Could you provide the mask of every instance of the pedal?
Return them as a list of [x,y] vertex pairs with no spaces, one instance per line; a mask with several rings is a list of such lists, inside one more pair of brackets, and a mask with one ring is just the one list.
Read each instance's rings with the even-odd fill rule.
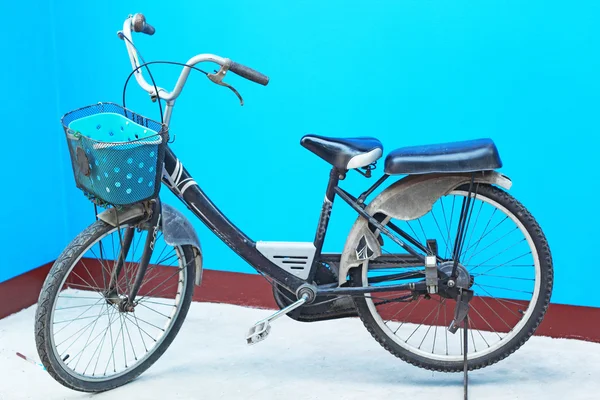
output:
[[249,345],[255,344],[263,340],[267,337],[271,330],[271,326],[267,320],[263,320],[252,326],[248,332],[246,338],[248,346]]
[[297,301],[282,309],[276,312],[267,318],[260,321],[250,328],[246,337],[247,344],[250,345],[257,343],[265,339],[269,334],[271,329],[270,322],[292,311],[306,303],[311,297],[314,298],[316,291],[315,291],[307,285],[306,289],[301,287],[298,293],[303,293]]
[[459,328],[459,324],[464,321],[467,316],[469,308],[469,303],[473,296],[474,291],[466,289],[460,289],[458,297],[453,320],[449,326],[448,331],[453,334],[456,333]]

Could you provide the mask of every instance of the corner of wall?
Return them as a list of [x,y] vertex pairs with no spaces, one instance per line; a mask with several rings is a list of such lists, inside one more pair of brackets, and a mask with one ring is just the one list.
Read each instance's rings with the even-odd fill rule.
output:
[[[55,111],[58,123],[62,115],[61,106],[61,84],[60,63],[59,48],[57,42],[57,23],[56,0],[48,0],[50,13],[49,18],[51,26],[50,32],[51,38],[53,59],[52,57],[52,82],[55,94]],[[70,162],[66,147],[62,135],[58,134],[56,138],[57,153],[60,159],[60,179],[59,179],[61,199],[60,203],[62,206],[60,212],[63,215],[67,215],[67,191],[66,182],[69,171],[67,167]],[[62,241],[66,244],[69,240],[70,224],[68,218],[63,219]]]

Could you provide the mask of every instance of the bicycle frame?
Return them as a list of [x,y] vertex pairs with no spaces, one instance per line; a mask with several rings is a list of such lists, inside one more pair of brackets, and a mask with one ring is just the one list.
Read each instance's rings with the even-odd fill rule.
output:
[[[337,194],[361,215],[368,218],[380,231],[388,236],[392,235],[388,230],[372,217],[364,212],[362,204],[338,186],[339,180],[346,173],[333,168],[331,171],[325,197],[321,211],[314,240],[316,250],[307,280],[304,280],[280,268],[257,250],[256,243],[246,235],[223,214],[202,190],[172,150],[168,148],[165,155],[165,166],[163,174],[163,182],[209,229],[242,258],[259,272],[269,277],[282,286],[295,293],[301,286],[312,282],[320,262],[338,262],[342,254],[322,254],[322,249],[325,239],[333,202]],[[355,295],[376,292],[427,289],[419,283],[407,283],[382,286],[356,287],[351,288],[328,285],[317,286],[317,294],[326,296]],[[410,265],[424,265],[425,256],[395,236],[393,240],[400,244],[410,254],[400,254],[378,257],[383,265],[396,265],[403,263]],[[395,274],[396,280],[402,279],[401,274]],[[408,275],[405,279],[414,278],[414,273]],[[402,231],[402,236],[411,237],[407,233]],[[410,238],[416,243],[416,239]],[[380,184],[381,180],[375,184]]]
[[[421,251],[417,250],[404,242],[364,211],[366,197],[387,178],[386,174],[357,199],[338,186],[339,180],[344,177],[347,171],[331,170],[330,176],[314,240],[315,253],[306,281],[281,268],[272,262],[257,249],[256,243],[246,235],[221,212],[201,189],[171,149],[167,148],[164,164],[163,181],[170,189],[205,225],[235,252],[259,272],[271,278],[280,285],[295,293],[301,286],[312,283],[318,267],[321,262],[339,261],[341,254],[321,254],[327,230],[333,202],[337,194],[355,210],[383,234],[389,237],[409,253],[378,257],[378,262],[385,266],[397,265],[401,263],[411,265],[424,265],[425,257],[422,253],[429,254],[430,251],[410,235],[395,226],[390,226],[391,229]],[[125,42],[135,78],[139,85],[155,99],[166,102],[163,117],[163,123],[169,126],[174,105],[185,84],[193,66],[202,62],[212,62],[221,66],[223,77],[231,64],[231,60],[210,54],[200,54],[193,57],[185,64],[173,90],[169,92],[157,86],[148,84],[144,78],[131,36],[132,16],[124,21],[123,31],[118,34]],[[335,296],[340,295],[401,290],[422,290],[426,293],[425,283],[412,283],[382,286],[356,287],[352,288],[323,285],[317,287],[317,295]],[[392,276],[401,279],[400,274],[396,274]]]

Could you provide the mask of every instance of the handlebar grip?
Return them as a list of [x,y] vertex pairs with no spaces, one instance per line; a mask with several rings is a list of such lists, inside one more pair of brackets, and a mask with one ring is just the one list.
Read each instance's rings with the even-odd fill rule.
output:
[[151,36],[152,35],[155,33],[155,28],[151,25],[147,23],[145,23],[143,28],[141,32]]
[[155,28],[151,25],[147,23],[144,15],[140,13],[138,13],[133,16],[133,20],[132,24],[134,32],[140,32],[144,33],[148,35],[153,35],[155,32]]
[[250,68],[238,63],[231,61],[231,64],[229,68],[230,71],[244,78],[259,84],[266,86],[269,82],[269,78],[263,74]]

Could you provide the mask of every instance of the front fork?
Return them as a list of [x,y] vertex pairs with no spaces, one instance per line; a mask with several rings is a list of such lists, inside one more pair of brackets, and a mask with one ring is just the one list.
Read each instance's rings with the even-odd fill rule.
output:
[[131,286],[128,285],[128,292],[124,299],[118,296],[117,283],[126,261],[127,256],[130,250],[136,227],[127,228],[121,240],[122,244],[120,252],[115,266],[111,274],[109,286],[106,294],[107,300],[114,304],[118,304],[120,311],[126,311],[130,312],[134,310],[135,305],[134,301],[139,291],[148,267],[153,252],[157,234],[160,226],[162,213],[161,212],[160,200],[158,197],[152,204],[152,211],[150,219],[143,224],[148,233],[145,241],[142,255],[134,279]]

